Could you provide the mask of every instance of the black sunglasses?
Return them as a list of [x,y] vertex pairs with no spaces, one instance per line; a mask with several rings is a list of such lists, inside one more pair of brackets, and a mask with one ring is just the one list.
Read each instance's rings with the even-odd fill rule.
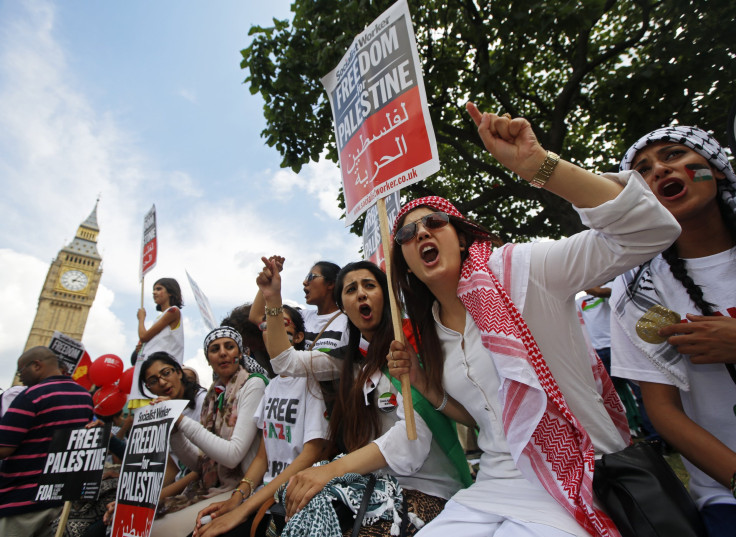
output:
[[417,230],[417,225],[420,221],[426,229],[436,230],[445,226],[449,223],[449,216],[444,212],[439,211],[428,214],[413,222],[403,225],[396,233],[394,239],[399,245],[403,245],[409,242],[416,236]]
[[306,277],[305,280],[307,283],[311,282],[315,279],[320,277],[324,278],[324,276],[320,274],[313,273],[309,273]]

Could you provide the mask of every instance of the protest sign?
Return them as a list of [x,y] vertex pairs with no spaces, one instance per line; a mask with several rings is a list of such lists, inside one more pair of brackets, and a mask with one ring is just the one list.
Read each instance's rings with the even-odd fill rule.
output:
[[99,493],[110,434],[111,423],[101,427],[56,430],[52,439],[42,474],[39,478],[39,486],[34,501],[55,501],[96,500]]
[[68,374],[79,384],[87,389],[92,388],[92,381],[87,377],[88,370],[91,360],[82,343],[58,331],[55,331],[49,344],[49,349],[59,357],[60,366]]
[[216,327],[216,323],[209,301],[207,297],[186,270],[185,271],[189,282],[193,292],[201,315],[205,324],[210,331]]
[[150,271],[156,264],[157,258],[157,235],[156,218],[155,203],[144,218],[141,255],[140,274],[141,283],[146,273]]
[[189,402],[182,400],[171,400],[142,408],[136,412],[133,425],[129,435],[118,484],[115,510],[112,527],[112,537],[147,537],[150,533],[164,480],[164,476],[169,447],[169,437],[174,423]]
[[332,109],[346,204],[346,225],[350,225],[379,198],[423,179],[439,170],[439,161],[435,137],[429,114],[419,58],[408,6],[405,0],[400,0],[383,13],[355,38],[336,68],[321,80],[327,92]]
[[[386,259],[381,247],[382,243],[377,206],[373,205],[369,209],[366,214],[363,227],[363,255],[364,259],[372,262],[386,272]],[[400,199],[399,192],[394,192],[385,199],[389,228],[392,227],[400,208]]]

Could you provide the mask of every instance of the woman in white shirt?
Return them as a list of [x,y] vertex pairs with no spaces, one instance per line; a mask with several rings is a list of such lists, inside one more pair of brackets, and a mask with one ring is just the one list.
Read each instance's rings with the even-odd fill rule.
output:
[[478,443],[483,452],[476,482],[453,497],[441,515],[420,531],[421,536],[470,535],[512,535],[557,536],[619,535],[612,521],[594,503],[592,485],[594,456],[626,447],[629,433],[623,410],[603,366],[586,346],[573,301],[577,291],[614,277],[664,248],[679,234],[679,226],[650,193],[637,173],[598,176],[563,160],[540,146],[527,120],[480,113],[471,102],[468,108],[486,148],[498,161],[523,179],[571,201],[590,230],[559,241],[504,246],[493,250],[498,241],[490,232],[466,219],[449,201],[432,196],[408,203],[398,215],[394,229],[393,268],[406,309],[418,337],[423,369],[418,368],[415,354],[404,352],[401,342],[392,343],[391,374],[411,373],[413,385],[434,405],[449,399],[444,411],[462,421],[463,407],[480,429]]
[[[284,329],[281,309],[280,276],[274,263],[263,257],[265,268],[256,279],[265,301],[269,336],[266,343],[274,370],[282,374],[296,376],[314,375],[319,380],[340,379],[329,422],[329,437],[346,455],[328,464],[299,472],[290,481],[286,491],[286,512],[290,517],[303,508],[332,479],[349,473],[366,474],[380,470],[395,477],[403,489],[410,511],[426,522],[436,515],[449,497],[463,486],[460,470],[441,449],[427,423],[420,415],[416,415],[417,441],[408,441],[400,392],[384,372],[386,354],[393,335],[389,306],[387,281],[384,273],[372,263],[365,261],[347,264],[339,273],[335,288],[336,303],[348,317],[349,341],[344,357],[339,359],[322,352],[298,351],[290,347]],[[467,472],[467,463],[463,459],[461,468]],[[387,520],[386,533],[392,523]],[[410,526],[410,533],[417,530]]]

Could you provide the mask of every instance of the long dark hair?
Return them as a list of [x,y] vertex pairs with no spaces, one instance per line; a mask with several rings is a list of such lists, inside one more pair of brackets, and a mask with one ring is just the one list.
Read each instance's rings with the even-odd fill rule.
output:
[[177,372],[181,373],[181,381],[184,388],[184,399],[189,400],[188,407],[195,408],[196,404],[196,397],[203,389],[200,385],[192,381],[185,375],[181,366],[172,355],[163,351],[159,351],[147,356],[141,367],[138,382],[139,391],[144,394],[145,377],[148,370],[155,361],[160,361],[174,368]]
[[[394,277],[394,291],[401,300],[408,316],[417,345],[417,352],[421,356],[428,382],[433,389],[441,392],[444,359],[432,312],[432,308],[436,298],[427,285],[418,278],[409,268],[400,246],[394,242],[392,246],[391,266]],[[500,246],[503,242],[494,234],[475,222],[449,215],[449,221],[457,233],[461,244],[461,263],[467,259],[469,247],[476,241],[489,241],[495,246]],[[407,216],[414,211],[410,211],[397,222],[396,230],[402,226]],[[423,207],[436,211],[435,207],[420,205],[413,210]]]
[[[700,310],[703,315],[708,316],[715,314],[715,305],[705,300],[703,291],[699,285],[695,283],[691,277],[687,272],[685,261],[679,257],[677,246],[675,242],[661,254],[669,265],[674,278],[682,284],[690,298]],[[721,196],[719,188],[716,198],[720,214],[726,227],[729,231],[734,242],[736,242],[736,216],[732,210],[726,203]]]
[[[154,287],[157,285],[161,285],[166,289],[170,296],[169,300],[170,306],[174,306],[181,308],[184,306],[180,287],[177,281],[172,278],[161,278],[154,283]],[[161,306],[157,304],[156,309],[157,311],[161,311]]]
[[376,279],[381,288],[384,298],[381,320],[372,338],[365,358],[360,351],[361,335],[359,329],[348,319],[349,340],[343,360],[339,383],[329,422],[329,439],[348,452],[354,451],[366,445],[380,435],[381,427],[378,410],[375,404],[376,391],[371,392],[372,405],[366,405],[363,392],[363,387],[368,379],[384,366],[393,334],[391,321],[387,279],[384,273],[374,263],[367,261],[359,261],[346,265],[337,275],[334,293],[334,298],[339,308],[343,311],[342,291],[346,275],[360,269],[368,270]]

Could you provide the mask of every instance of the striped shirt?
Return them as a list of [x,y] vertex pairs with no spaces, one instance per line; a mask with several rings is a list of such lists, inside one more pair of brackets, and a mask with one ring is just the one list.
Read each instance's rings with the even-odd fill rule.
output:
[[0,517],[12,516],[58,505],[62,502],[35,502],[38,486],[38,478],[42,473],[53,433],[57,429],[82,427],[93,418],[92,398],[86,390],[67,376],[51,376],[20,393],[0,421],[0,447],[15,447],[14,453],[3,460],[0,469]]

